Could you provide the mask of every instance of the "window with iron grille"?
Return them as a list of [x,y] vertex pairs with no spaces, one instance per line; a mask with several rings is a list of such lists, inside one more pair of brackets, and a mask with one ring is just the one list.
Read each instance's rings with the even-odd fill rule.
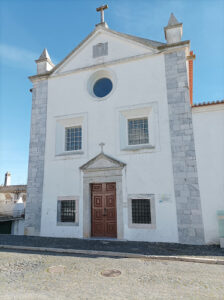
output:
[[60,222],[76,222],[76,201],[74,200],[62,200],[64,201],[60,201]]
[[93,58],[98,58],[96,57],[104,56],[108,55],[108,44],[107,42],[105,43],[99,43],[93,46]]
[[78,127],[73,127],[65,128],[65,151],[69,151],[80,150],[82,149],[82,127],[80,126]]
[[150,203],[150,199],[132,199],[132,223],[135,224],[151,224],[151,212]]
[[128,143],[129,145],[148,144],[149,142],[148,123],[148,118],[140,118],[138,119],[129,119],[128,122]]

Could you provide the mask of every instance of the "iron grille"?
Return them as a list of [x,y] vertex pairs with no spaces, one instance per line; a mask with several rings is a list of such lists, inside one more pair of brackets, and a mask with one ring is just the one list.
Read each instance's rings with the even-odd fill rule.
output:
[[151,224],[151,214],[150,203],[150,199],[132,199],[132,223],[135,224]]
[[65,137],[65,147],[66,151],[79,150],[81,150],[82,146],[82,127],[69,127],[71,128],[66,128]]
[[142,118],[140,119],[132,119],[128,120],[128,144],[130,145],[143,144],[147,144],[149,143],[148,124],[148,119],[146,118]]
[[61,222],[75,222],[75,200],[64,200],[62,201],[61,202]]

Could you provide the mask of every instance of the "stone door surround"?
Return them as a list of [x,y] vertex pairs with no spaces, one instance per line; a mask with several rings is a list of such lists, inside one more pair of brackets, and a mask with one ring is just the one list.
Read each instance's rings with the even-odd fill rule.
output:
[[101,152],[101,153],[79,168],[82,172],[83,178],[83,238],[91,238],[91,185],[98,183],[110,183],[112,182],[116,184],[116,196],[117,218],[117,239],[123,239],[124,237],[123,206],[122,181],[122,169],[124,168],[125,164]]

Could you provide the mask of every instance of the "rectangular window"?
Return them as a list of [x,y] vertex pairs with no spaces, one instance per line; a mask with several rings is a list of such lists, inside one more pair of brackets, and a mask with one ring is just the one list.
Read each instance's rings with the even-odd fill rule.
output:
[[138,119],[129,119],[128,122],[128,144],[131,145],[148,144],[149,142],[148,123],[148,118],[140,118]]
[[132,199],[132,203],[131,201],[132,207],[131,206],[132,211],[132,224],[151,224],[151,212],[150,203],[150,199]]
[[108,44],[107,42],[105,43],[99,43],[93,46],[93,58],[98,58],[96,57],[104,56],[108,55]]
[[74,200],[62,200],[64,201],[60,201],[60,222],[76,222],[76,201]]
[[82,127],[80,126],[78,127],[73,127],[65,128],[65,151],[69,151],[80,150],[82,149]]

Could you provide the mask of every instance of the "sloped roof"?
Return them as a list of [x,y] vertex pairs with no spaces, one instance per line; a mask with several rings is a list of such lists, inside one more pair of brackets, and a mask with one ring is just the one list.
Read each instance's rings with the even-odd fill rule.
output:
[[118,32],[110,29],[107,29],[111,32],[117,35],[128,39],[150,47],[156,48],[160,46],[165,45],[165,43],[160,42],[144,38],[139,37],[132,35],[127,34]]
[[220,104],[224,104],[224,99],[222,100],[212,101],[208,102],[204,102],[193,104],[192,108],[193,107],[198,107],[207,106]]
[[26,192],[27,188],[27,185],[11,185],[7,186],[0,186],[0,193],[9,193],[22,192]]

